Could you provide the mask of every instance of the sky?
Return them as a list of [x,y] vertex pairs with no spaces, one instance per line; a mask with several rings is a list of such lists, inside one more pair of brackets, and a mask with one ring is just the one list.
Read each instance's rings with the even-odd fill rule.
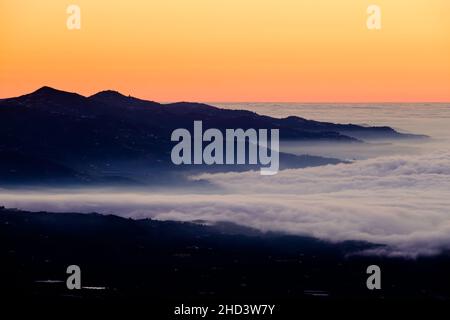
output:
[[[87,0],[1,0],[0,5],[0,98],[15,96],[33,91],[44,85],[88,95],[106,89],[112,89],[138,97],[159,101],[250,101],[270,102],[450,102],[450,0],[243,0],[129,0],[125,1]],[[366,25],[368,7],[373,3],[381,8],[381,30],[369,30]],[[66,25],[69,14],[65,11],[70,4],[77,4],[81,10],[81,29],[69,30]]]

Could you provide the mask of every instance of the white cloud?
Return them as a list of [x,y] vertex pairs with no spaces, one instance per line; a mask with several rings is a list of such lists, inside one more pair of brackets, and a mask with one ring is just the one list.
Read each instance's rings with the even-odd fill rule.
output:
[[199,219],[213,221],[229,221],[266,231],[278,231],[311,236],[331,241],[360,240],[386,245],[385,249],[377,249],[379,254],[415,256],[438,253],[450,247],[450,152],[441,152],[422,156],[386,157],[359,161],[351,164],[281,171],[276,176],[264,177],[257,172],[204,175],[194,178],[207,180],[217,186],[216,194],[186,194],[114,192],[110,191],[50,194],[20,193],[0,193],[0,201],[6,205],[35,210],[40,209],[60,211],[95,211],[118,214],[122,216],[139,218],[146,217],[186,221]]

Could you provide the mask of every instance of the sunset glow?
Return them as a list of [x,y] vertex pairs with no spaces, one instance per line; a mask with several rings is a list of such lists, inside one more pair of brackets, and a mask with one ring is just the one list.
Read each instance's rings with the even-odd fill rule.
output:
[[[106,89],[113,89],[138,97],[160,101],[188,100],[193,101],[301,101],[309,102],[450,101],[450,0],[225,0],[149,0],[107,1],[78,0],[68,1],[2,0],[0,4],[0,98],[20,95],[46,85],[87,95]],[[379,5],[382,11],[382,30],[368,30],[366,8],[373,3]],[[68,30],[66,26],[66,7],[73,3],[81,8],[81,30]]]

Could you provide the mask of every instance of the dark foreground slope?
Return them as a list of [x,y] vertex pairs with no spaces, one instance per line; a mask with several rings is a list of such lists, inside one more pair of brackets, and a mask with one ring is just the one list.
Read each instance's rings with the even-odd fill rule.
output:
[[[353,242],[331,244],[309,238],[276,234],[263,234],[256,231],[229,225],[206,226],[197,224],[143,220],[131,220],[117,217],[94,214],[59,213],[33,213],[1,209],[0,214],[0,259],[2,263],[2,291],[10,300],[78,303],[97,303],[109,305],[125,303],[143,303],[148,310],[171,313],[173,304],[244,303],[275,303],[287,309],[316,303],[333,302],[345,302],[416,301],[420,303],[432,301],[450,302],[450,258],[448,254],[414,260],[361,256],[353,254],[372,245]],[[65,289],[66,267],[73,264],[80,265],[82,272],[82,286],[87,287],[105,287],[105,290],[84,289],[77,291]],[[366,288],[366,267],[372,264],[380,265],[382,272],[382,290],[373,292]]]

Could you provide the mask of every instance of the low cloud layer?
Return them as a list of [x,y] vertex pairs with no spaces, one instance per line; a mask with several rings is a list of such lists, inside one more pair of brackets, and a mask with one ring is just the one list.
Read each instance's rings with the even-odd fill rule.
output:
[[0,192],[0,202],[6,205],[33,210],[71,211],[111,213],[134,218],[152,217],[158,219],[187,221],[200,219],[211,221],[229,221],[266,231],[277,231],[310,236],[330,241],[358,240],[387,245],[375,253],[391,255],[411,256],[437,254],[450,248],[450,152],[437,152],[430,155],[385,157],[332,166],[281,171],[275,176],[263,177],[258,172],[203,175],[194,178],[208,181],[217,187],[215,194],[133,193],[107,191],[59,193],[16,193]]

